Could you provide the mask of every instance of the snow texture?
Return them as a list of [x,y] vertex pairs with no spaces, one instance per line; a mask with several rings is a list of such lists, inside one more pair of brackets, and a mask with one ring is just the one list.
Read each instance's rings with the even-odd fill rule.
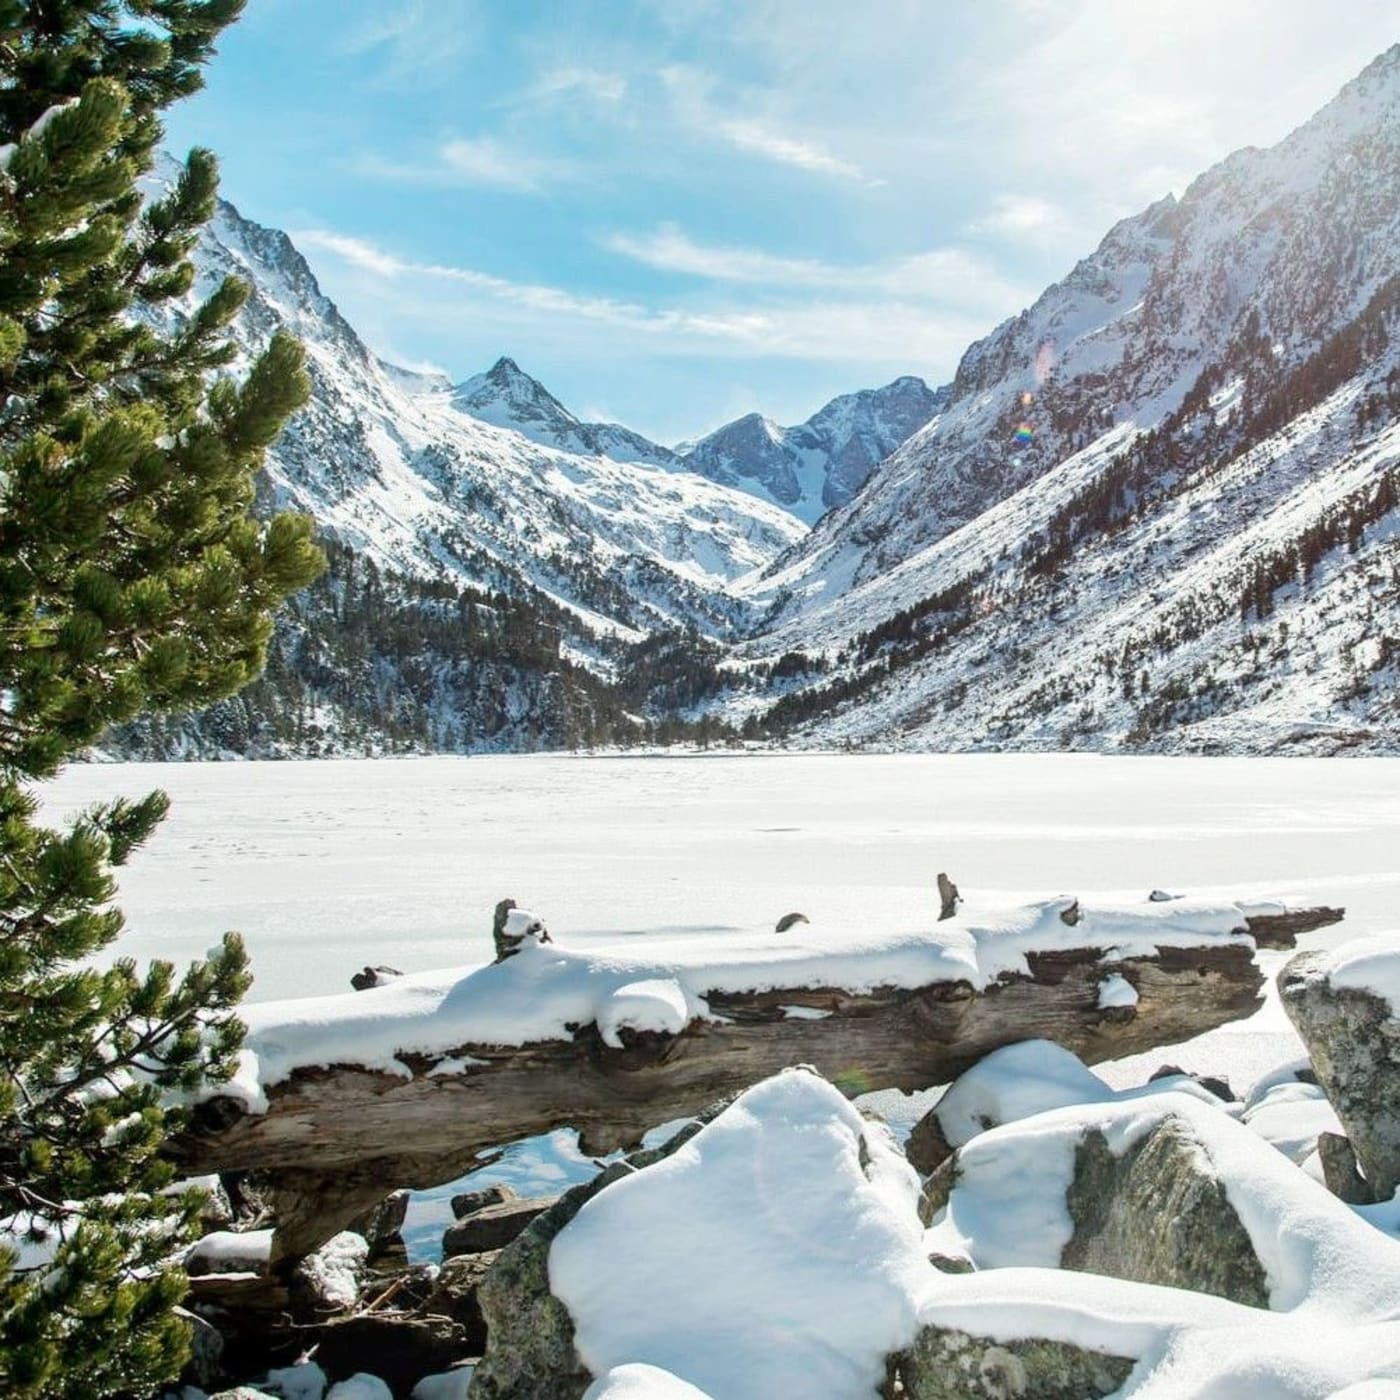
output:
[[222,1273],[237,1271],[263,1272],[271,1254],[273,1230],[268,1228],[251,1231],[215,1231],[205,1235],[192,1246],[187,1255],[187,1263],[198,1261],[210,1272]]
[[1047,1111],[1067,1106],[1124,1102],[1166,1093],[1185,1093],[1209,1103],[1218,1103],[1213,1094],[1182,1074],[1128,1089],[1116,1090],[1083,1064],[1076,1055],[1051,1041],[1029,1039],[992,1052],[958,1078],[937,1103],[937,1115],[945,1140],[953,1147],[962,1147],[990,1126],[1017,1122]]
[[1344,943],[1331,954],[1324,964],[1316,969],[1316,975],[1325,977],[1331,986],[1368,992],[1388,1002],[1394,1015],[1400,1007],[1400,932],[1388,932]]
[[301,1263],[300,1271],[307,1276],[317,1297],[333,1307],[350,1308],[359,1297],[359,1284],[368,1258],[369,1248],[365,1238],[353,1232],[339,1232]]
[[692,1020],[709,1018],[706,995],[822,985],[861,994],[879,987],[917,988],[944,981],[962,981],[980,990],[1005,975],[1028,975],[1027,952],[1090,947],[1110,957],[1152,956],[1158,948],[1250,943],[1235,903],[1183,899],[1168,903],[1080,900],[1080,922],[1070,927],[1059,916],[1075,901],[1062,897],[1001,909],[964,904],[957,917],[926,929],[900,930],[876,920],[862,928],[799,924],[780,936],[767,927],[693,940],[668,940],[664,960],[633,951],[575,952],[558,945],[526,944],[514,957],[490,966],[411,975],[366,991],[247,1007],[241,1015],[248,1030],[235,1083],[218,1087],[258,1111],[266,1106],[265,1090],[305,1066],[347,1064],[408,1076],[402,1054],[446,1056],[464,1046],[515,1046],[572,1036],[572,1028],[595,1023],[614,1045],[624,1027],[675,1034]]
[[[766,1400],[773,1395],[813,1394],[828,1400],[871,1396],[883,1377],[885,1357],[912,1334],[917,1288],[927,1271],[915,1209],[918,1179],[880,1126],[868,1123],[831,1085],[799,1069],[758,1084],[669,1158],[594,1196],[553,1242],[549,1262],[551,1287],[574,1317],[578,1352],[596,1376],[631,1363],[645,1363],[724,1400]],[[619,1396],[645,1393],[631,1389],[602,1392]]]
[[668,1372],[647,1364],[626,1364],[612,1369],[593,1383],[584,1394],[583,1400],[711,1400],[705,1392]]

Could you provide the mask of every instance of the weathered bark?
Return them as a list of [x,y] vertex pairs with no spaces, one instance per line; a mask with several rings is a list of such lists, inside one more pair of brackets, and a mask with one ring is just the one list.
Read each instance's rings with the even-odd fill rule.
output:
[[1296,936],[1343,921],[1346,910],[1342,907],[1317,906],[1268,915],[1251,915],[1245,921],[1248,929],[1259,947],[1274,949],[1292,949],[1296,944]]
[[[482,1149],[566,1126],[578,1128],[582,1149],[594,1156],[636,1144],[650,1127],[683,1116],[793,1064],[806,1063],[850,1094],[891,1087],[910,1092],[950,1081],[995,1048],[1034,1037],[1054,1040],[1091,1064],[1178,1042],[1253,1013],[1262,1002],[1262,977],[1247,944],[1158,949],[1155,956],[1117,959],[1094,947],[1029,954],[1029,974],[1007,974],[980,993],[965,981],[942,982],[915,989],[879,988],[861,995],[830,987],[797,987],[758,993],[710,992],[706,1001],[722,1023],[694,1021],[678,1035],[624,1032],[624,1048],[607,1047],[593,1024],[580,1027],[571,1038],[512,1047],[468,1043],[432,1056],[400,1053],[412,1078],[347,1065],[302,1069],[268,1090],[268,1111],[249,1115],[229,1099],[204,1103],[170,1152],[189,1173],[256,1167],[270,1184],[270,1201],[278,1226],[273,1258],[280,1263],[310,1252],[397,1186],[432,1187],[472,1170]],[[1098,1008],[1099,985],[1117,972],[1140,994],[1128,1015]],[[427,1074],[445,1055],[467,1061],[459,1072]],[[820,1019],[789,1017],[783,1007],[800,1007],[828,1013]],[[1336,911],[1296,911],[1293,921]]]

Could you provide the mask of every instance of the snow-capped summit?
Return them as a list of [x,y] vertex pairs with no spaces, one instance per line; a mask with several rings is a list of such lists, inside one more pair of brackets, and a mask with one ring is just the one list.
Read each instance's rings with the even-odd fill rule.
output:
[[687,467],[720,482],[756,492],[811,523],[832,507],[844,504],[857,493],[880,462],[936,415],[947,397],[946,389],[933,390],[919,377],[905,375],[884,386],[839,396],[798,426],[783,427],[757,413],[748,414],[695,441],[677,447]]
[[674,469],[681,465],[675,453],[618,424],[584,422],[564,406],[540,382],[522,370],[512,358],[502,356],[487,370],[454,387],[453,403],[460,411],[484,422],[515,431],[537,443],[570,452],[606,457],[622,462],[637,462]]

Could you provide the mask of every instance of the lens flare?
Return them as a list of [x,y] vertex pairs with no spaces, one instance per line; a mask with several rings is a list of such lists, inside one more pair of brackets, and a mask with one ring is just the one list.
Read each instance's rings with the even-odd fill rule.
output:
[[1021,422],[1015,430],[1014,439],[1018,445],[1028,445],[1034,437],[1034,430],[1031,424],[1027,422]]
[[1034,372],[1038,386],[1043,386],[1050,374],[1055,361],[1055,347],[1053,341],[1045,341],[1037,350],[1034,363]]

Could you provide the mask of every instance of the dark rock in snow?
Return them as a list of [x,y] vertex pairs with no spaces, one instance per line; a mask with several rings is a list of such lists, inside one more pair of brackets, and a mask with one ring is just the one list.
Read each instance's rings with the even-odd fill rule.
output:
[[391,1193],[382,1201],[351,1223],[347,1228],[365,1238],[369,1248],[369,1260],[373,1262],[388,1255],[401,1255],[405,1249],[401,1233],[412,1193],[404,1188]]
[[498,1184],[474,1191],[456,1194],[451,1198],[450,1205],[454,1218],[461,1220],[489,1206],[519,1199],[518,1195],[513,1188],[505,1184]]
[[479,1254],[458,1256],[444,1260],[423,1310],[428,1314],[447,1317],[463,1328],[466,1355],[480,1355],[486,1346],[487,1327],[478,1295],[481,1284],[498,1256],[499,1251]]
[[922,1328],[913,1346],[897,1358],[896,1365],[906,1400],[1083,1400],[1112,1394],[1124,1384],[1135,1363],[1132,1359],[1104,1354],[1069,1344],[1039,1338],[999,1342],[951,1329],[928,1326]]
[[1343,1202],[1353,1205],[1372,1204],[1374,1199],[1370,1185],[1360,1173],[1355,1154],[1348,1139],[1340,1134],[1325,1132],[1318,1135],[1317,1148],[1327,1188]]
[[499,1250],[516,1238],[531,1222],[554,1204],[557,1198],[519,1198],[483,1207],[448,1227],[444,1233],[442,1249],[444,1258]]
[[425,1376],[445,1371],[468,1355],[465,1331],[459,1324],[440,1317],[424,1318],[392,1313],[367,1313],[335,1321],[322,1329],[315,1359],[333,1380],[341,1380],[362,1372],[381,1377],[397,1396],[407,1396],[415,1384]]
[[951,1156],[954,1150],[945,1137],[934,1105],[915,1125],[905,1144],[906,1157],[921,1176],[927,1176]]
[[1206,1076],[1191,1074],[1178,1066],[1163,1064],[1149,1076],[1148,1083],[1175,1077],[1188,1077],[1224,1102],[1238,1102],[1238,1097],[1233,1091],[1227,1079],[1219,1076]]
[[352,975],[351,980],[352,987],[356,990],[365,990],[385,985],[403,976],[402,972],[397,969],[384,965],[371,966],[367,964],[361,971]]
[[1169,1116],[1120,1156],[1114,1155],[1101,1131],[1086,1132],[1076,1153],[1074,1177],[1065,1201],[1075,1230],[1061,1257],[1061,1267],[1218,1295],[1262,1309],[1269,1306],[1268,1280],[1248,1232],[1230,1202],[1223,1182],[1209,1171],[1198,1144],[1186,1125]]
[[181,1307],[174,1310],[190,1329],[191,1335],[190,1357],[181,1379],[206,1391],[222,1374],[222,1359],[225,1345],[222,1333],[206,1319]]

